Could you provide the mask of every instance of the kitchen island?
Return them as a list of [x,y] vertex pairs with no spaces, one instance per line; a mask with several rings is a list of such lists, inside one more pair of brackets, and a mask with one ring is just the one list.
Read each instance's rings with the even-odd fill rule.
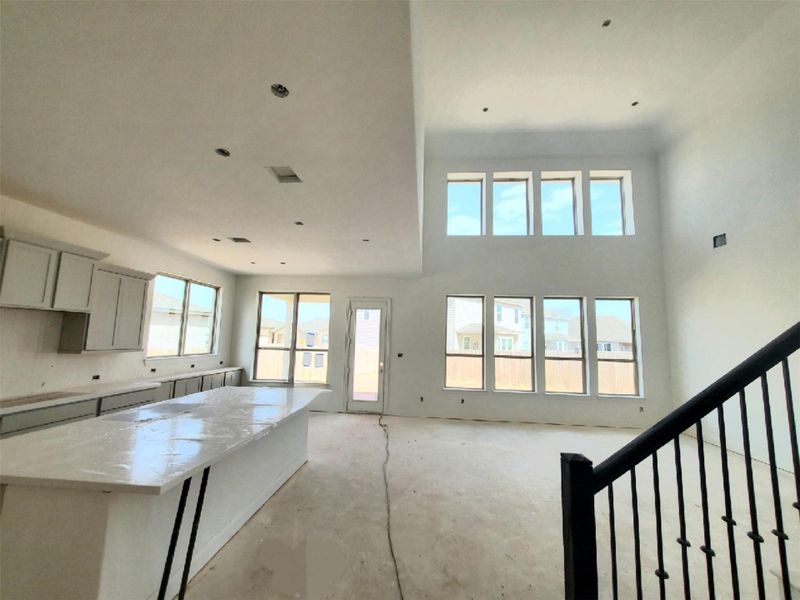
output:
[[[0,482],[2,486],[0,560],[3,566],[0,588],[1,598],[141,598],[172,597],[182,582],[200,569],[307,459],[308,404],[323,390],[312,388],[222,387],[0,441]],[[183,572],[189,555],[191,568]]]

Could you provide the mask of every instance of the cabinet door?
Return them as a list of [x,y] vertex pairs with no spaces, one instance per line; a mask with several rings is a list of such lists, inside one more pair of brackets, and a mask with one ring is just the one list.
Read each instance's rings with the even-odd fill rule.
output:
[[94,274],[90,297],[90,313],[85,350],[111,350],[114,346],[114,336],[121,281],[120,275],[97,269]]
[[126,276],[122,276],[116,316],[116,324],[113,345],[113,349],[141,349],[143,315],[148,281]]
[[186,380],[186,393],[187,395],[196,393],[201,391],[201,377],[195,377]]
[[60,257],[53,304],[53,308],[63,310],[88,311],[89,307],[92,279],[95,263],[92,259],[68,253],[62,252]]
[[229,386],[239,386],[241,382],[241,373],[240,369],[235,371],[229,371],[225,373],[224,385]]
[[219,373],[212,375],[212,389],[216,389],[225,386],[225,373]]
[[50,308],[52,303],[58,251],[10,239],[7,244],[0,288],[0,304],[5,305],[35,308]]

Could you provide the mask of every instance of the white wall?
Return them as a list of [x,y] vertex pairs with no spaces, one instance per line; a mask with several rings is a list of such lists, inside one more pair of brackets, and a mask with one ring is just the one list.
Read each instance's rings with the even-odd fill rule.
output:
[[2,195],[0,199],[0,224],[46,237],[110,253],[104,262],[149,272],[169,272],[223,287],[221,330],[218,354],[208,356],[144,361],[144,352],[103,352],[78,355],[57,353],[62,317],[61,312],[4,308],[0,310],[0,397],[6,398],[92,384],[92,375],[100,375],[100,382],[118,382],[212,368],[228,364],[235,296],[235,276],[168,248],[128,237],[44,210]]
[[[703,113],[691,115],[688,106],[682,118],[693,126],[673,140],[660,156],[662,223],[671,361],[675,406],[684,402],[800,319],[800,44],[800,5],[790,2],[706,79],[698,93],[706,107]],[[788,465],[788,440],[781,379],[770,380],[781,464]],[[760,389],[749,390],[756,456],[766,457]],[[739,410],[729,406],[728,439],[734,448],[740,448]],[[713,250],[712,236],[726,232],[729,245]],[[715,420],[706,420],[709,439],[719,439]],[[795,382],[800,381],[800,371],[794,358]]]
[[[426,157],[423,274],[409,278],[345,277],[242,276],[238,277],[234,361],[253,371],[258,291],[330,292],[332,296],[329,365],[331,393],[316,405],[327,410],[344,410],[346,311],[349,297],[386,297],[392,300],[391,355],[388,363],[389,385],[386,412],[393,414],[538,421],[560,423],[642,426],[652,423],[671,407],[667,359],[667,343],[659,233],[658,183],[655,160],[646,156],[570,158],[485,159],[471,158],[450,159]],[[595,369],[590,370],[591,395],[542,394],[543,368],[538,369],[539,392],[531,394],[444,390],[445,296],[450,293],[495,295],[528,294],[536,296],[537,315],[541,315],[541,300],[544,295],[577,295],[589,297],[607,295],[636,296],[640,302],[645,398],[598,398]],[[633,173],[636,236],[616,238],[573,237],[481,238],[446,238],[445,233],[446,176],[449,171],[571,170],[630,169]],[[589,309],[587,327],[590,348],[594,347],[594,317]],[[544,344],[540,326],[535,344],[539,350]]]

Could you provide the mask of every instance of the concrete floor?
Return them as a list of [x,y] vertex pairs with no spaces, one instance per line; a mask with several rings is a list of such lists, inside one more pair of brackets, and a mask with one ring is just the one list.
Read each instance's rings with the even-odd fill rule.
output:
[[[597,464],[638,434],[632,430],[411,418],[383,417],[389,436],[388,487],[391,506],[391,534],[404,599],[473,599],[563,598],[559,452],[582,452]],[[309,462],[272,497],[190,583],[187,596],[195,600],[256,598],[377,600],[401,598],[387,536],[387,509],[382,467],[386,454],[384,433],[373,415],[311,414],[309,437]],[[702,525],[697,478],[696,441],[686,437],[682,440],[687,498],[693,598],[707,597],[704,555],[700,552]],[[683,597],[679,550],[672,447],[659,453],[660,463],[668,595]],[[727,541],[718,482],[719,449],[706,445],[717,597],[731,598]],[[647,462],[637,468],[645,598],[657,597],[651,464]],[[629,480],[625,476],[615,487],[621,598],[635,598]],[[731,470],[735,488],[734,513],[740,565],[752,564],[752,543],[745,535],[749,528],[742,458],[731,454]],[[757,463],[756,475],[766,571],[777,568],[777,557],[768,469]],[[607,500],[603,493],[597,497],[598,546],[601,596],[610,597]],[[791,566],[797,564],[800,533],[796,510],[791,507],[792,480],[783,472],[781,478]],[[742,568],[742,598],[754,597],[754,572]],[[776,577],[767,572],[768,598],[780,595]]]

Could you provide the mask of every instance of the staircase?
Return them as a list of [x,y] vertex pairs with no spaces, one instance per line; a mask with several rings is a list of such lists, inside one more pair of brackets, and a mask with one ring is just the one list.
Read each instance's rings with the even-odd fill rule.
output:
[[790,372],[800,369],[800,328],[798,323],[597,466],[584,455],[561,453],[565,596],[567,600],[670,597],[746,598],[800,597],[797,591],[800,557],[800,456]]

